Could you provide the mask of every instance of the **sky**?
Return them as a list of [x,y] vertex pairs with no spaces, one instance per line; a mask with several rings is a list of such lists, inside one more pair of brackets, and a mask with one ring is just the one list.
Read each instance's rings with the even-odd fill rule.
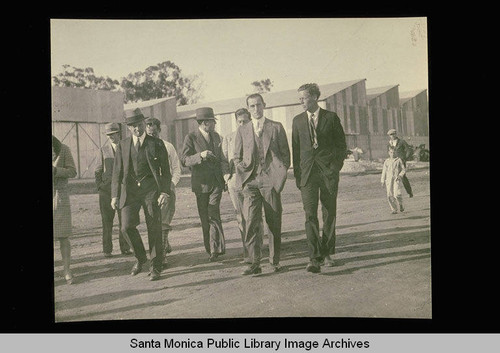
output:
[[51,72],[53,76],[63,71],[62,65],[66,64],[79,68],[93,67],[95,75],[119,80],[131,73],[144,70],[148,67],[169,60],[177,65],[185,76],[198,75],[203,83],[200,103],[240,97],[253,92],[252,82],[269,78],[273,83],[272,91],[295,89],[305,83],[315,82],[320,84],[366,79],[366,89],[395,85],[399,85],[400,92],[428,89],[427,19],[423,17],[403,17],[399,18],[325,18],[225,19],[161,20],[89,20],[51,19]]

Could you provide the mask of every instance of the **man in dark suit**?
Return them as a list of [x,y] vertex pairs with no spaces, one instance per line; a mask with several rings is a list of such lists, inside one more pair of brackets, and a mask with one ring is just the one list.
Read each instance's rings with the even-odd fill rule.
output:
[[[340,120],[336,113],[325,110],[319,107],[318,102],[320,91],[317,84],[305,84],[298,89],[299,100],[305,111],[294,117],[292,125],[292,147],[294,175],[296,180],[296,185],[300,189],[306,218],[305,226],[310,262],[306,268],[308,272],[317,273],[321,271],[320,264],[324,262],[325,266],[333,266],[333,261],[330,256],[335,253],[336,234],[335,230],[337,197],[339,178],[339,172],[343,165],[347,150],[345,136]],[[318,216],[318,203],[319,199],[322,205],[323,223],[322,233],[320,236]]]
[[262,206],[264,206],[265,218],[270,231],[269,238],[269,259],[274,272],[281,271],[280,259],[282,210],[281,195],[287,176],[287,171],[290,165],[290,151],[285,131],[281,123],[270,120],[264,117],[265,102],[261,94],[253,94],[247,97],[247,106],[252,116],[251,122],[238,127],[235,139],[234,154],[234,160],[236,176],[235,183],[237,188],[242,188],[244,197],[243,212],[246,221],[245,232],[245,243],[252,264],[244,270],[243,275],[258,274],[262,272],[260,265],[262,236],[259,226],[262,221]]
[[224,175],[229,173],[227,160],[223,156],[221,145],[222,140],[218,133],[214,131],[216,122],[213,110],[210,106],[196,109],[196,119],[199,125],[197,130],[186,135],[180,159],[182,165],[191,169],[191,182],[192,190],[196,196],[198,212],[202,227],[204,245],[210,261],[216,261],[219,256],[225,253],[225,240],[220,215],[220,203],[225,184]]
[[116,213],[118,213],[119,233],[119,246],[122,254],[127,255],[132,254],[130,247],[121,229],[121,214],[111,207],[111,183],[115,153],[118,144],[121,138],[121,125],[117,123],[113,122],[105,125],[105,134],[107,135],[109,143],[104,144],[99,150],[96,159],[95,180],[99,195],[99,204],[102,222],[102,232],[103,252],[105,257],[111,257],[113,248],[112,235],[113,222]]
[[[406,161],[410,153],[410,147],[406,141],[398,137],[395,129],[390,129],[387,134],[391,137],[388,143],[388,148],[393,145],[394,149],[394,157],[399,157],[402,161],[406,169]],[[410,198],[412,198],[413,194],[411,186],[406,174],[406,172],[402,178],[402,182],[404,187]]]
[[144,213],[148,234],[149,253],[151,261],[150,272],[150,280],[156,280],[161,276],[163,255],[160,207],[165,203],[170,192],[171,178],[167,151],[162,140],[146,134],[145,129],[144,116],[138,108],[133,111],[125,111],[126,124],[132,136],[121,140],[116,151],[112,179],[112,197],[111,204],[114,209],[120,209],[122,220],[122,230],[129,240],[137,260],[130,274],[135,275],[141,272],[143,264],[147,261],[147,257],[143,242],[137,228],[140,222],[139,212],[142,207]]

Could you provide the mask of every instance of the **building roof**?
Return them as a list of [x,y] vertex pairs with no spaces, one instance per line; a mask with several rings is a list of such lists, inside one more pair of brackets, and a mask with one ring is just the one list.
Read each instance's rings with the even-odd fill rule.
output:
[[[177,120],[187,119],[195,117],[195,110],[200,107],[211,107],[216,115],[231,113],[242,107],[246,107],[246,97],[240,97],[229,99],[181,106],[177,107]],[[271,92],[263,94],[264,99],[266,104],[266,108],[270,108],[279,106],[294,105],[299,104],[298,99],[297,88],[276,92]],[[355,84],[367,79],[359,79],[356,80],[319,85],[321,96],[319,100],[323,100]]]
[[367,101],[370,101],[385,93],[391,89],[400,86],[397,84],[395,85],[393,85],[366,89],[366,95]]
[[410,91],[400,92],[399,96],[400,100],[400,104],[402,104],[413,98],[422,93],[428,91],[425,89],[421,89],[417,90],[414,90]]
[[156,99],[139,102],[136,102],[124,104],[124,110],[128,110],[131,109],[148,107],[161,103],[168,100],[177,99],[175,98],[177,97],[173,96],[171,97],[167,97]]

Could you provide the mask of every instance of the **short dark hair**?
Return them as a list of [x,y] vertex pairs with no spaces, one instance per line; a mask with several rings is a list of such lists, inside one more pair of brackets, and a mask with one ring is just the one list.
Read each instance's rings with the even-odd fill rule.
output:
[[249,111],[245,108],[241,108],[237,110],[236,109],[235,115],[235,119],[242,115],[247,115],[247,117],[251,118],[251,115]]
[[316,83],[306,83],[308,84],[304,84],[298,88],[298,91],[306,91],[310,94],[308,95],[315,96],[318,100],[321,94],[319,87]]
[[262,95],[258,93],[256,93],[249,95],[246,99],[247,107],[248,105],[249,98],[250,99],[260,97],[260,98],[263,104],[264,103],[265,103]]

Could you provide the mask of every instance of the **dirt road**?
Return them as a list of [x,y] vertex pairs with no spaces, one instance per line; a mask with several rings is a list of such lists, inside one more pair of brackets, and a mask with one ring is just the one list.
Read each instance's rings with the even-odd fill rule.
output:
[[[204,249],[194,194],[190,190],[188,180],[183,181],[177,191],[177,206],[170,238],[173,251],[169,256],[169,264],[158,281],[149,282],[146,271],[133,277],[129,274],[135,257],[119,255],[116,223],[113,236],[114,257],[105,259],[102,253],[101,228],[97,194],[80,194],[71,196],[74,233],[72,241],[72,266],[75,277],[74,285],[66,285],[61,275],[62,265],[58,246],[55,242],[55,322],[131,319],[292,317],[352,317],[431,318],[431,270],[429,169],[410,170],[408,175],[414,191],[414,198],[410,199],[404,194],[405,212],[391,215],[385,196],[385,188],[380,185],[380,174],[342,175],[339,188],[337,224],[337,267],[323,268],[321,274],[312,274],[305,271],[308,260],[304,228],[304,216],[300,195],[292,178],[287,181],[282,197],[284,210],[281,261],[284,271],[280,273],[273,273],[267,259],[267,238],[265,244],[262,275],[254,277],[241,276],[241,241],[229,196],[226,192],[220,204],[227,250],[218,263],[210,263]],[[139,230],[147,247],[145,225],[141,223]]]

